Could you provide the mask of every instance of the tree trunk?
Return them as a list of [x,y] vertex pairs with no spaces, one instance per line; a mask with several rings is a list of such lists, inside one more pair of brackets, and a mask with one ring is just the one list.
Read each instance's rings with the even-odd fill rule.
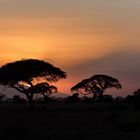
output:
[[102,89],[99,94],[99,97],[103,97],[104,89]]
[[49,97],[46,96],[45,93],[42,93],[43,96],[46,102],[48,102],[49,98]]
[[31,108],[32,109],[36,108],[35,107],[33,101],[33,94],[29,95],[30,94],[26,94],[28,100]]
[[96,99],[97,96],[94,92],[92,98],[95,99]]

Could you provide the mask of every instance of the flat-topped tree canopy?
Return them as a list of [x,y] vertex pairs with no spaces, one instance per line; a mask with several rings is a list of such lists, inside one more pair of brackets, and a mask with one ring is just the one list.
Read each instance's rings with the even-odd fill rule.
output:
[[59,80],[59,79],[66,78],[66,73],[59,68],[55,67],[49,63],[41,60],[33,59],[25,59],[23,60],[22,60],[6,64],[0,68],[0,84],[14,88],[20,92],[25,94],[27,97],[32,108],[33,106],[33,97],[37,92],[42,93],[46,98],[45,93],[51,94],[57,91],[57,88],[54,86],[50,86],[50,85],[46,83],[38,84],[38,82],[35,86],[32,81],[36,78],[43,78],[44,81],[44,78],[46,82],[55,82]]
[[33,79],[34,78],[40,77],[45,79],[50,82],[55,82],[62,78],[66,78],[66,73],[60,69],[56,67],[55,67],[49,63],[41,60],[33,59],[25,59],[18,61],[10,63],[9,63],[5,65],[0,68],[0,83],[6,85],[11,84],[15,84],[19,82],[20,81],[26,82],[26,83],[30,84],[30,83]]
[[94,97],[95,96],[99,96],[103,94],[106,89],[111,88],[115,88],[119,89],[123,87],[121,85],[118,80],[119,79],[113,78],[113,77],[101,74],[95,74],[97,75],[93,75],[91,78],[85,79],[78,83],[70,89],[72,90],[70,91],[75,91],[85,95],[90,94],[92,93]]
[[89,79],[86,79],[82,80],[82,81],[78,83],[70,89],[73,91],[76,90],[79,90],[79,88],[85,88],[85,87],[88,83]]
[[113,88],[111,87],[119,89],[123,87],[121,85],[118,80],[118,79],[112,77],[107,75],[99,74],[97,74],[93,76],[89,79],[89,83],[90,81],[94,81],[96,84],[97,85],[104,89],[109,88]]

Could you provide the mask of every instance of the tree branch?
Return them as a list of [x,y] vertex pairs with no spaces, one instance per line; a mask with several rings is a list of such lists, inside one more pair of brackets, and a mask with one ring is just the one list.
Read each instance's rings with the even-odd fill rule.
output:
[[26,94],[26,91],[24,90],[22,90],[17,87],[13,85],[10,85],[11,87],[19,91],[20,92],[21,92],[25,94]]

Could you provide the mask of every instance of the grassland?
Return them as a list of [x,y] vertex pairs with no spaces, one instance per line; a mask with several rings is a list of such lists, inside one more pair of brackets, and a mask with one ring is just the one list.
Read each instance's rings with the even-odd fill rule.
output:
[[47,140],[63,140],[61,139],[70,140],[74,139],[97,140],[105,140],[103,139],[112,140],[125,140],[123,139],[132,140],[140,140],[140,110],[134,110],[132,106],[125,104],[109,104],[101,103],[97,104],[91,103],[50,103],[46,104],[40,104],[36,105],[36,110],[31,110],[27,104],[18,105],[14,104],[0,104],[0,140],[11,139],[28,140],[32,139]]

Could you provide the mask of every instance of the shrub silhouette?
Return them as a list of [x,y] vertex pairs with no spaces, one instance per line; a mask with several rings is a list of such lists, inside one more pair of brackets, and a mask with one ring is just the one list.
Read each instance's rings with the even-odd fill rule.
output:
[[124,98],[120,96],[116,97],[114,100],[115,102],[120,103],[124,101]]
[[6,95],[2,94],[0,94],[0,103],[2,103],[6,97]]
[[136,90],[133,94],[133,104],[135,109],[140,109],[140,89]]
[[80,82],[73,87],[72,86],[71,91],[75,91],[79,93],[84,95],[93,94],[93,96],[94,98],[98,96],[102,96],[105,90],[109,88],[115,88],[119,89],[122,88],[122,87],[118,80],[112,77],[105,75],[93,75],[95,76],[90,77],[92,78],[86,79]]
[[134,100],[134,96],[130,95],[129,95],[124,98],[124,102],[129,104],[133,104]]
[[140,88],[134,92],[133,95],[135,97],[140,97]]
[[99,96],[96,101],[96,102],[100,102],[111,103],[114,101],[113,97],[110,95],[102,95],[104,96]]
[[27,101],[19,96],[20,95],[14,95],[13,98],[13,103],[16,104],[25,104]]
[[35,59],[24,59],[26,60],[22,60],[6,64],[0,68],[0,84],[10,87],[11,87],[19,91],[20,92],[25,94],[32,108],[33,106],[33,100],[34,92],[31,92],[33,91],[29,89],[34,89],[35,84],[34,86],[33,80],[36,78],[40,78],[48,82],[55,82],[62,78],[66,78],[66,73],[60,69],[44,61]]
[[79,93],[74,93],[73,95],[66,98],[66,102],[69,103],[74,103],[79,101]]

